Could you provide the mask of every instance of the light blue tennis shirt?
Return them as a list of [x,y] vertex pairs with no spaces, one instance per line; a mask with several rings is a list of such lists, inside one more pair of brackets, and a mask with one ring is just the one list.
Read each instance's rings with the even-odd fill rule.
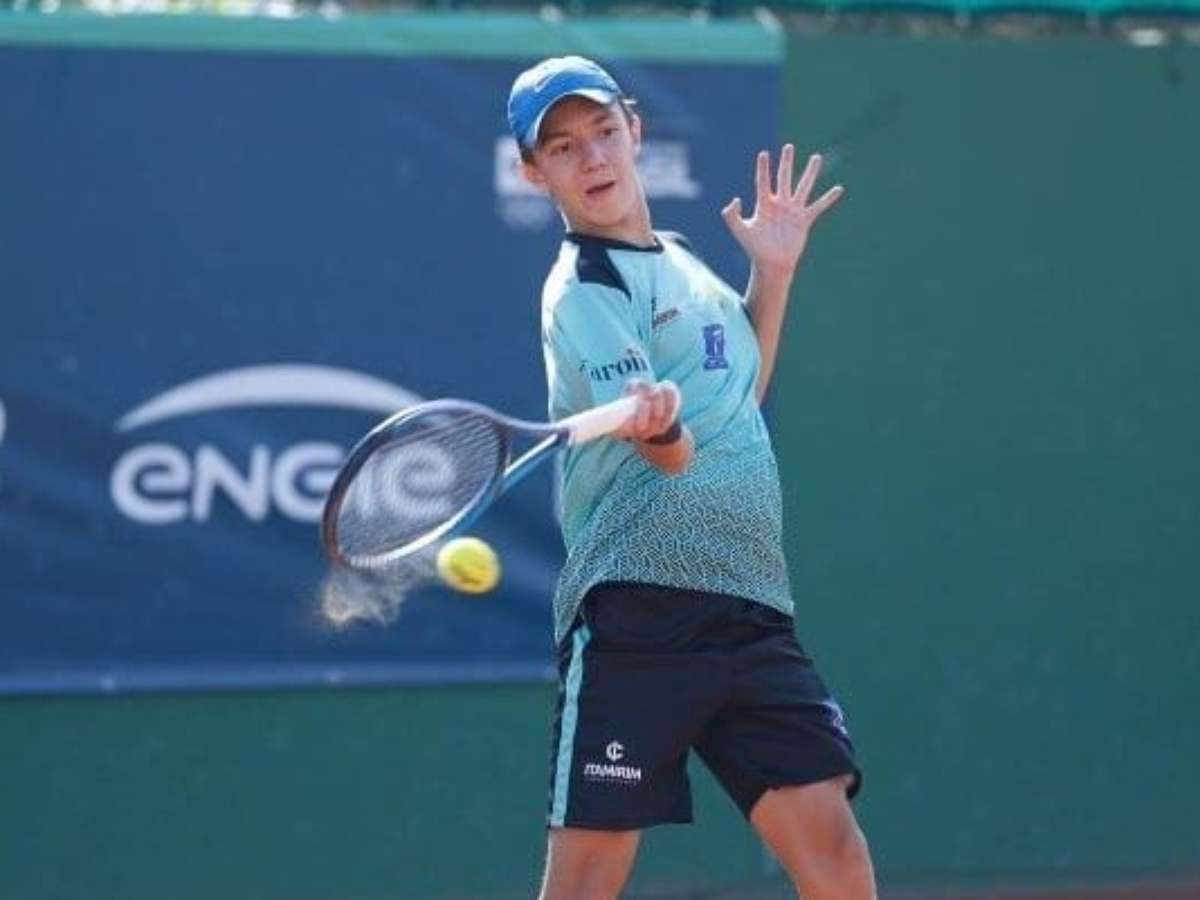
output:
[[565,452],[561,487],[562,527],[567,551],[554,602],[556,642],[565,636],[588,589],[603,581],[632,581],[739,596],[791,614],[793,608],[782,544],[782,504],[776,462],[754,392],[760,361],[756,336],[740,295],[714,274],[678,236],[663,232],[651,249],[611,240],[568,234],[543,289],[542,328],[551,421],[621,397],[627,379],[673,380],[682,390],[682,418],[695,438],[695,458],[685,474],[668,476],[643,459],[630,442],[606,437]]

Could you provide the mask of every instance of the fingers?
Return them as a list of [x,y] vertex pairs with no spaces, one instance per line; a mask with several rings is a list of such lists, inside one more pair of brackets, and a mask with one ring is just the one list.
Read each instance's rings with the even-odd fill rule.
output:
[[[793,192],[791,188],[795,162],[795,145],[788,143],[781,148],[774,190],[770,182],[770,154],[766,151],[760,151],[756,159],[755,185],[758,205],[769,199],[797,202],[806,207],[808,199],[819,177],[824,160],[818,152],[810,155]],[[813,206],[821,206],[816,212],[823,211],[833,205],[842,193],[840,186],[833,189],[838,195],[829,198],[829,191]],[[731,204],[721,212],[732,229]]]
[[639,396],[639,402],[637,410],[628,422],[617,432],[618,436],[634,440],[645,440],[663,433],[674,423],[679,414],[681,403],[680,392],[673,382],[665,381],[653,384],[639,379],[631,379],[625,385],[625,394]]
[[619,437],[629,440],[641,440],[646,432],[652,409],[652,395],[655,387],[649,382],[643,379],[629,379],[624,385],[624,395],[637,397],[639,401],[634,413],[616,433]]
[[790,195],[792,199],[797,199],[802,203],[806,202],[819,175],[822,164],[822,157],[815,153],[810,156],[794,193]]
[[678,405],[679,391],[672,382],[662,381],[652,387],[643,404],[646,413],[641,434],[642,439],[656,436],[664,432],[673,424]]
[[844,189],[841,185],[837,185],[827,191],[816,201],[809,208],[814,218],[818,216],[836,204],[845,193]]
[[783,198],[788,198],[792,196],[791,189],[793,173],[795,149],[793,144],[789,143],[783,146],[780,155],[776,186],[776,196]]
[[[812,204],[808,204],[808,199],[820,175],[823,163],[823,159],[820,154],[812,153],[808,160],[794,192],[787,194],[793,202],[797,202],[806,209],[813,220],[837,203],[845,193],[843,186],[837,185],[829,189]],[[783,153],[787,153],[792,145],[786,145]],[[782,176],[784,166],[781,158],[780,171]]]
[[740,197],[735,197],[721,212],[722,217],[731,231],[736,235],[746,226],[742,217],[742,202]]
[[634,440],[639,429],[639,420],[644,404],[641,400],[649,390],[649,383],[642,379],[630,379],[624,384],[623,396],[638,396],[639,402],[633,414],[614,432],[614,436],[627,440]]
[[757,202],[761,207],[771,194],[769,167],[769,153],[764,150],[757,153],[756,166],[755,181]]
[[663,407],[662,416],[665,421],[664,430],[672,425],[679,416],[682,402],[681,393],[676,384],[668,379],[658,383],[663,400]]

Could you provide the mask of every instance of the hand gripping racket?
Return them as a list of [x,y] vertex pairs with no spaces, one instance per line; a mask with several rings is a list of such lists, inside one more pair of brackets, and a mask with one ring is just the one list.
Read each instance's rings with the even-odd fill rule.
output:
[[[618,430],[637,409],[638,399],[632,395],[548,425],[505,417],[484,405],[447,398],[418,404],[385,419],[358,442],[337,474],[324,504],[321,526],[322,545],[330,560],[354,569],[375,571],[387,568],[443,539],[464,532],[496,498],[561,448],[582,444]],[[521,437],[536,443],[513,461],[513,444]]]

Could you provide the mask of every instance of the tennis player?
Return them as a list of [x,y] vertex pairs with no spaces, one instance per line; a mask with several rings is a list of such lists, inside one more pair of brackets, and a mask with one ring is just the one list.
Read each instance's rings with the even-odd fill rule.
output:
[[692,820],[686,758],[693,747],[775,854],[805,900],[868,900],[876,894],[868,848],[848,803],[862,780],[842,713],[795,637],[782,539],[781,496],[775,459],[759,407],[773,368],[790,287],[812,225],[841,198],[840,186],[809,202],[822,162],[814,155],[793,185],[794,148],[783,146],[773,184],[768,152],[757,155],[755,206],[747,219],[737,198],[721,214],[750,260],[751,275],[744,297],[720,280],[676,234],[654,230],[636,165],[642,125],[631,101],[608,73],[590,60],[574,56],[545,60],[516,77],[508,102],[508,120],[522,153],[524,176],[559,206],[567,233],[542,291],[542,327],[551,419],[556,420],[629,393],[640,396],[639,412],[615,439],[603,439],[566,453],[563,481],[563,528],[567,553],[554,604],[561,673],[552,751],[548,853],[542,900],[607,900],[618,896],[631,871],[642,828]]

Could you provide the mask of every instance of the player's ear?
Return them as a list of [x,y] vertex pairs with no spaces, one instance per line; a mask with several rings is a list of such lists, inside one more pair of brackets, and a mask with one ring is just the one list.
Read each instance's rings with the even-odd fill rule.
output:
[[549,189],[545,178],[535,162],[531,159],[524,159],[520,162],[520,166],[522,177],[537,190],[544,193],[548,193]]

